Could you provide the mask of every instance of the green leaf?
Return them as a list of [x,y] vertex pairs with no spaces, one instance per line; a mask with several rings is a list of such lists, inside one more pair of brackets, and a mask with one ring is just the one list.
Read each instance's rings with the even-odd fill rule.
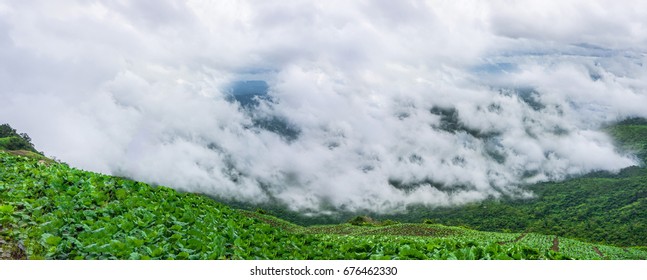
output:
[[156,257],[160,257],[164,252],[162,248],[158,247],[157,247],[152,251],[151,256]]
[[141,259],[141,255],[138,253],[134,252],[130,254],[129,259],[132,260],[139,260]]
[[183,236],[177,233],[173,234],[170,238],[172,240],[176,241],[181,239],[182,237]]
[[116,194],[117,199],[122,200],[126,198],[127,197],[127,193],[126,190],[122,189],[119,189],[115,191],[115,196]]
[[180,252],[177,256],[177,259],[184,260],[190,259],[189,258],[190,254],[188,252],[182,251],[184,252]]
[[0,205],[0,213],[5,214],[12,214],[14,212],[15,208],[11,205]]
[[59,244],[61,242],[62,238],[57,236],[46,233],[44,234],[43,234],[42,238],[46,245],[55,246]]

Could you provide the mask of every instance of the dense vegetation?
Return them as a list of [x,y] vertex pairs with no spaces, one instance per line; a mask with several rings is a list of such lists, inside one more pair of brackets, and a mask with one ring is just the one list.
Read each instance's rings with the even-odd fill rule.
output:
[[[586,241],[623,246],[647,246],[647,187],[647,169],[644,164],[647,160],[647,119],[630,119],[608,127],[606,131],[618,141],[618,146],[625,151],[636,155],[643,165],[625,168],[616,174],[605,172],[596,172],[560,182],[550,182],[524,186],[534,193],[535,198],[525,200],[505,198],[493,199],[460,207],[430,208],[423,206],[411,206],[406,213],[387,215],[381,215],[367,212],[359,214],[368,215],[381,220],[388,219],[406,222],[417,222],[428,221],[447,225],[462,226],[480,230],[504,232],[522,232],[526,231],[571,237]],[[358,215],[358,213],[339,213],[335,215],[314,217],[305,217],[289,211],[277,204],[259,206],[270,213],[302,225],[339,223]],[[237,207],[250,207],[240,203]]]
[[31,142],[31,138],[25,133],[19,133],[8,124],[2,124],[0,127],[0,149],[9,150],[22,150],[31,152],[38,153]]
[[66,165],[35,158],[0,152],[0,235],[3,239],[0,249],[8,258],[87,259],[555,259],[580,258],[647,259],[647,252],[631,248],[627,249],[586,243],[560,238],[560,244],[573,244],[556,248],[548,240],[557,240],[552,236],[535,235],[540,240],[519,238],[517,233],[489,233],[432,224],[403,224],[392,222],[383,225],[366,218],[357,225],[347,224],[324,226],[302,227],[271,216],[233,209],[200,195],[181,193],[165,187],[155,187],[125,179],[87,172],[71,168]]
[[[126,179],[83,171],[50,160],[31,150],[10,150],[3,145],[0,149],[0,259],[251,259],[647,259],[645,228],[647,171],[641,167],[627,168],[618,174],[598,173],[558,183],[548,183],[531,186],[538,197],[527,201],[506,200],[485,202],[459,208],[433,209],[422,208],[403,217],[390,216],[394,219],[424,219],[426,223],[404,223],[361,216],[344,223],[303,227],[259,211],[237,210],[200,195],[183,193],[164,187],[156,187]],[[646,124],[638,122],[618,125],[608,129],[625,147],[644,156],[642,143]],[[579,241],[583,238],[628,246],[624,248]],[[460,225],[505,232],[486,232],[439,224]]]
[[618,140],[618,145],[626,151],[635,153],[644,166],[634,166],[623,169],[617,174],[606,172],[595,172],[579,178],[575,178],[560,182],[551,182],[527,186],[535,194],[535,198],[528,200],[516,200],[512,199],[492,200],[456,208],[445,208],[429,209],[422,207],[414,207],[407,216],[388,216],[393,219],[428,219],[434,222],[450,225],[462,225],[481,230],[496,231],[528,231],[566,236],[594,242],[624,246],[647,246],[647,190],[647,169],[643,164],[647,159],[647,121],[643,119],[630,119],[607,128],[608,133]]

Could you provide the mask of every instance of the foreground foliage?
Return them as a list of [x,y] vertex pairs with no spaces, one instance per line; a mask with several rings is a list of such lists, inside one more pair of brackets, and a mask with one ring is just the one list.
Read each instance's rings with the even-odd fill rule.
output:
[[555,259],[582,258],[647,259],[647,251],[598,246],[599,250],[614,250],[615,254],[602,255],[590,253],[594,245],[575,241],[570,241],[583,249],[555,250],[543,243],[510,242],[519,234],[487,233],[437,225],[390,223],[386,225],[357,226],[349,224],[333,226],[303,227],[266,215],[236,210],[199,195],[181,193],[165,187],[153,187],[143,183],[74,169],[62,164],[0,152],[0,235],[4,243],[14,244],[13,249],[22,251],[24,257],[52,259]]

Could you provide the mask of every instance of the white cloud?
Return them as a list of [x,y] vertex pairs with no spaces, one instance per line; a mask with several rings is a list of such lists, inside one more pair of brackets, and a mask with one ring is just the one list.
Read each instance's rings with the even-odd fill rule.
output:
[[[647,116],[647,60],[645,55],[647,6],[639,1],[570,1],[549,4],[544,1],[498,1],[478,3],[463,1],[328,1],[324,2],[210,1],[66,2],[34,1],[0,4],[0,119],[31,135],[39,149],[81,168],[122,175],[186,190],[257,202],[273,196],[296,209],[318,211],[326,204],[343,209],[398,210],[408,204],[447,205],[464,203],[502,195],[529,195],[517,186],[540,180],[559,179],[596,170],[616,170],[635,163],[630,157],[616,152],[609,138],[597,130],[606,123],[632,116]],[[266,79],[274,104],[261,104],[252,114],[227,101],[227,84],[238,79]],[[281,118],[299,135],[288,139],[256,124],[260,118]],[[396,183],[419,187],[409,190],[394,188]]]

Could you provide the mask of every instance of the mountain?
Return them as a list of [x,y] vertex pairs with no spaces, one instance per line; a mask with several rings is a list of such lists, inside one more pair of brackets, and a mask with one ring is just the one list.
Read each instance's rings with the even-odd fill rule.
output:
[[485,232],[437,224],[429,220],[424,223],[403,223],[391,221],[377,221],[368,217],[357,217],[349,222],[332,225],[300,226],[267,214],[260,210],[255,212],[235,209],[198,194],[182,193],[163,186],[154,187],[141,182],[79,170],[51,160],[47,161],[39,154],[8,151],[0,151],[0,257],[4,259],[287,259],[647,259],[647,251],[639,247],[625,248],[585,242],[554,235],[544,235],[528,231],[512,233]]
[[503,197],[457,207],[440,207],[432,208],[421,205],[411,205],[405,213],[382,214],[367,212],[358,213],[350,212],[338,212],[333,215],[305,216],[288,210],[287,206],[278,204],[254,205],[235,203],[237,207],[251,209],[260,207],[269,213],[302,225],[333,224],[345,221],[359,214],[366,215],[379,219],[387,219],[405,222],[421,222],[425,221],[486,231],[511,232],[521,232],[528,231],[551,235],[559,235],[586,241],[621,246],[647,246],[647,195],[647,169],[644,164],[647,160],[647,119],[633,118],[608,126],[604,130],[616,139],[618,148],[625,153],[634,153],[642,165],[624,168],[617,173],[602,171],[592,173],[558,182],[547,182],[524,186],[534,194],[533,198],[523,199]]

